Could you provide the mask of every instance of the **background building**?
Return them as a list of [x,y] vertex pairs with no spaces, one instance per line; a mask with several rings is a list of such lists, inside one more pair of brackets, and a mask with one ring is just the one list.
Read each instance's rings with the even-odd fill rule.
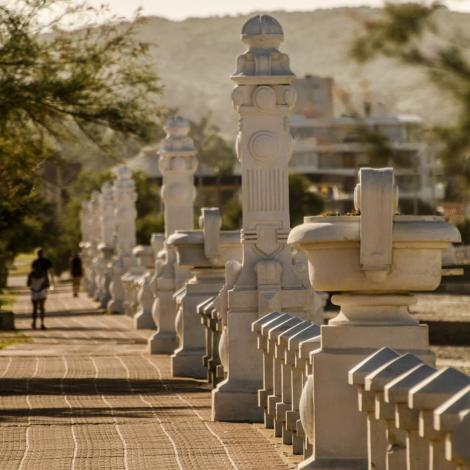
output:
[[307,76],[294,82],[299,97],[294,113],[290,120],[291,130],[295,140],[293,157],[290,163],[290,171],[307,175],[312,182],[313,188],[326,196],[328,209],[341,212],[351,210],[353,205],[353,192],[357,176],[357,170],[362,166],[382,167],[393,165],[400,190],[400,208],[403,213],[413,213],[422,212],[434,208],[436,199],[442,196],[435,183],[436,161],[429,147],[422,139],[422,119],[414,115],[389,115],[381,104],[363,103],[361,113],[334,116],[334,99],[335,87],[333,79],[313,76]]

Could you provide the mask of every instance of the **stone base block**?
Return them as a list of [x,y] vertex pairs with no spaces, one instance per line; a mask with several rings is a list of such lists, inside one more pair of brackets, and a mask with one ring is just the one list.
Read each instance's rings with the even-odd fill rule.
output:
[[292,441],[292,451],[294,455],[301,455],[303,454],[304,444],[304,439],[300,437],[295,434],[293,434]]
[[258,407],[258,394],[256,389],[240,385],[239,389],[235,389],[226,387],[227,381],[220,383],[218,388],[212,391],[212,421],[243,422],[263,422],[263,409]]
[[288,430],[285,422],[283,423],[282,424],[282,440],[283,444],[290,445],[292,445],[293,439],[293,435],[292,431]]
[[299,412],[297,411],[288,410],[286,413],[286,423],[287,429],[288,429],[293,432],[296,432],[297,422],[300,418],[299,416]]
[[14,313],[12,312],[7,311],[3,311],[1,312],[0,313],[0,330],[14,330],[15,328],[14,317]]
[[259,390],[258,391],[258,406],[262,408],[267,408],[267,398],[269,393],[272,393],[272,390],[271,392],[265,389],[261,389]]
[[179,351],[171,356],[171,372],[173,377],[189,377],[199,379],[207,379],[207,369],[203,366],[202,358],[204,354],[204,350],[194,351]]
[[176,332],[170,333],[164,333],[156,332],[148,341],[148,350],[150,354],[165,354],[169,355],[174,353],[174,352],[177,347],[177,341]]
[[274,427],[274,418],[265,411],[264,412],[264,425],[266,429],[273,429]]
[[100,308],[104,308],[103,309],[107,308],[107,306],[110,300],[111,300],[109,295],[106,295],[102,297],[100,301]]
[[267,398],[267,411],[269,415],[273,416],[273,418],[276,417],[276,404],[282,401],[282,397],[275,395],[269,395]]
[[124,305],[123,301],[113,300],[111,300],[107,305],[107,311],[112,314],[123,314],[125,310],[124,309]]
[[221,365],[217,365],[216,370],[216,377],[219,379],[223,379],[225,378],[225,374],[224,370],[223,365],[219,364]]
[[135,314],[134,319],[134,327],[137,329],[155,329],[155,325],[151,312],[140,311],[142,312]]

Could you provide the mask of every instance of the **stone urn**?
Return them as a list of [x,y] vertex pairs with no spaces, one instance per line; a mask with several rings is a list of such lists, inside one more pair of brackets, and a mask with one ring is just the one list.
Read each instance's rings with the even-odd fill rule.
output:
[[313,382],[309,380],[303,392],[301,409],[302,423],[314,448],[314,455],[299,465],[299,469],[324,468],[327,462],[330,467],[345,469],[365,465],[367,461],[366,433],[357,431],[366,429],[365,418],[357,412],[356,396],[347,383],[348,371],[368,355],[385,346],[401,352],[412,352],[431,365],[435,359],[429,349],[428,327],[420,324],[409,312],[409,306],[416,302],[413,291],[434,291],[439,285],[442,274],[442,253],[451,243],[460,241],[459,231],[439,216],[406,216],[397,214],[398,190],[395,186],[393,168],[380,169],[362,168],[359,172],[359,183],[356,187],[354,198],[356,211],[354,215],[305,217],[304,224],[293,228],[287,242],[305,252],[309,261],[309,278],[315,290],[333,292],[332,302],[341,307],[340,313],[321,329],[321,348],[311,355]]
[[220,231],[221,220],[218,208],[203,208],[200,223],[203,230],[179,230],[169,237],[168,244],[176,249],[178,266],[185,267],[192,271],[193,277],[186,283],[183,293],[178,294],[178,308],[175,325],[178,337],[178,347],[172,357],[172,376],[182,376],[200,378],[205,378],[207,374],[202,359],[206,352],[205,329],[197,312],[197,307],[200,303],[217,294],[224,284],[225,278],[224,273],[225,263],[231,260],[240,260],[242,254],[239,231]]
[[437,216],[397,215],[398,190],[394,186],[393,169],[378,170],[362,168],[359,174],[360,181],[355,190],[355,205],[358,215],[304,217],[304,224],[297,226],[291,231],[288,242],[305,252],[309,261],[309,274],[311,285],[318,291],[337,292],[331,301],[342,307],[340,314],[330,321],[330,325],[349,323],[360,324],[375,323],[418,323],[408,312],[408,306],[416,302],[410,291],[433,291],[440,285],[442,270],[442,254],[451,243],[461,241],[458,229]]

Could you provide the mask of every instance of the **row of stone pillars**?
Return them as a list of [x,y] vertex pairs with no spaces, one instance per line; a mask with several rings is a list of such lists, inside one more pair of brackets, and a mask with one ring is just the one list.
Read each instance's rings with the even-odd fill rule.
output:
[[[88,292],[112,313],[119,313],[140,302],[137,326],[149,326],[153,320],[157,330],[149,342],[150,353],[172,354],[173,375],[202,378],[208,375],[201,358],[206,355],[206,332],[197,313],[198,304],[223,292],[226,308],[217,315],[221,342],[213,353],[224,359],[222,379],[213,393],[213,419],[240,420],[260,420],[261,413],[257,405],[257,391],[262,379],[262,362],[250,333],[251,323],[261,315],[275,309],[281,309],[307,319],[321,320],[322,298],[314,293],[307,282],[305,258],[291,251],[286,244],[289,231],[288,163],[291,156],[292,141],[286,121],[297,97],[291,84],[295,77],[289,67],[288,56],[277,50],[284,35],[276,20],[267,16],[253,18],[243,26],[242,39],[249,49],[238,58],[237,69],[232,78],[236,85],[232,95],[234,107],[240,114],[240,130],[237,140],[237,154],[241,165],[243,221],[241,231],[220,231],[221,219],[217,209],[202,209],[201,230],[193,230],[194,173],[197,166],[196,153],[187,122],[179,116],[171,118],[165,125],[167,135],[160,147],[159,167],[163,177],[162,198],[165,210],[165,229],[163,248],[154,255],[155,268],[152,277],[143,271],[135,244],[135,190],[129,170],[120,166],[114,184],[104,183],[101,193],[94,193],[82,211],[83,252],[85,259]],[[228,276],[231,288],[223,288]],[[136,294],[136,286],[140,285],[140,294]],[[229,272],[224,273],[227,261]]]
[[[165,209],[165,234],[153,236],[154,269],[146,269],[135,246],[135,190],[129,169],[118,168],[114,185],[105,184],[100,194],[94,193],[82,211],[83,254],[85,258],[88,291],[113,313],[122,312],[132,289],[122,286],[140,285],[138,326],[155,324],[156,332],[149,341],[149,352],[171,355],[173,375],[198,378],[209,377],[215,387],[212,396],[212,419],[234,421],[262,421],[263,417],[290,441],[300,440],[304,431],[296,425],[301,411],[309,444],[305,446],[311,454],[301,468],[361,468],[368,463],[363,419],[356,409],[354,391],[347,383],[347,371],[376,349],[387,345],[402,353],[410,350],[425,358],[428,354],[427,328],[416,323],[409,314],[410,290],[434,290],[440,282],[441,251],[459,236],[453,228],[437,217],[397,217],[397,194],[391,169],[362,171],[355,197],[358,216],[306,218],[306,223],[290,231],[288,187],[288,164],[293,146],[287,120],[296,98],[288,56],[278,50],[284,34],[276,19],[262,14],[249,19],[242,29],[242,39],[248,50],[238,58],[232,102],[240,117],[236,149],[241,168],[243,221],[240,231],[223,231],[219,209],[203,208],[199,230],[193,230],[194,173],[198,163],[186,120],[174,116],[166,124],[167,135],[160,148],[160,167],[163,177],[162,198]],[[327,326],[311,326],[322,323],[322,298],[312,289],[338,293],[332,300],[341,306],[341,313]],[[309,283],[304,255],[294,252],[288,244],[306,253],[309,261]],[[264,315],[270,316],[272,330],[259,319]],[[261,352],[257,350],[257,337],[252,332],[252,324],[261,342]],[[301,385],[304,407],[299,403]]]

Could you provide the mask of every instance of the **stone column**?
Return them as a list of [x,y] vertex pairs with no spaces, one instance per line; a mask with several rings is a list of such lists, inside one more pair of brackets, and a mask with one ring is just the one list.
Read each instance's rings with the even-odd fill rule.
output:
[[99,216],[100,242],[98,246],[99,255],[97,265],[97,275],[98,299],[102,308],[106,308],[110,298],[110,292],[109,290],[111,278],[111,268],[110,264],[113,251],[113,238],[115,231],[114,200],[113,202],[113,188],[111,182],[106,182],[102,185],[99,200]]
[[238,58],[236,71],[232,78],[236,85],[232,94],[233,105],[240,116],[236,149],[242,172],[242,196],[243,218],[241,241],[243,245],[243,266],[234,287],[229,293],[229,305],[226,341],[226,349],[228,353],[228,376],[213,392],[213,419],[233,421],[263,421],[263,410],[257,405],[257,390],[262,387],[262,357],[257,350],[255,337],[251,332],[251,324],[260,316],[277,309],[301,316],[307,316],[310,287],[305,285],[294,272],[292,254],[286,243],[290,228],[288,182],[288,163],[291,156],[292,142],[287,120],[296,99],[296,93],[291,84],[295,78],[289,67],[289,57],[278,50],[283,38],[283,31],[276,19],[262,14],[249,19],[243,27],[241,37],[249,49]]
[[[163,177],[163,183],[161,194],[164,205],[165,227],[165,241],[176,230],[189,230],[193,228],[193,205],[195,197],[195,191],[193,179],[197,166],[196,150],[192,139],[188,136],[189,130],[189,123],[180,116],[174,116],[165,123],[166,136],[161,145],[159,167]],[[177,339],[175,326],[176,312],[176,305],[173,295],[189,278],[190,274],[188,270],[177,265],[175,248],[170,246],[165,243],[166,258],[157,277],[153,283],[155,296],[152,312],[157,331],[149,340],[149,351],[153,354],[171,354],[177,346]]]
[[135,189],[135,184],[132,178],[132,172],[127,166],[120,166],[115,170],[116,178],[113,187],[114,214],[116,226],[115,248],[116,254],[112,261],[111,282],[110,286],[111,298],[108,304],[108,311],[112,313],[124,313],[124,308],[123,301],[124,301],[122,284],[120,279],[122,274],[127,271],[136,264],[132,251],[136,243],[136,232],[135,223],[137,214],[135,204],[137,197]]
[[91,219],[89,201],[82,201],[81,205],[80,216],[80,221],[81,241],[79,245],[80,249],[80,253],[82,261],[84,273],[83,279],[85,292],[89,292],[88,291],[89,284],[91,280],[90,265],[91,261],[90,254],[90,242],[91,236],[90,217]]
[[97,266],[98,245],[100,241],[99,216],[99,198],[100,196],[98,191],[93,191],[91,195],[89,204],[90,224],[90,281],[87,292],[90,297],[97,299],[98,287],[96,282]]

